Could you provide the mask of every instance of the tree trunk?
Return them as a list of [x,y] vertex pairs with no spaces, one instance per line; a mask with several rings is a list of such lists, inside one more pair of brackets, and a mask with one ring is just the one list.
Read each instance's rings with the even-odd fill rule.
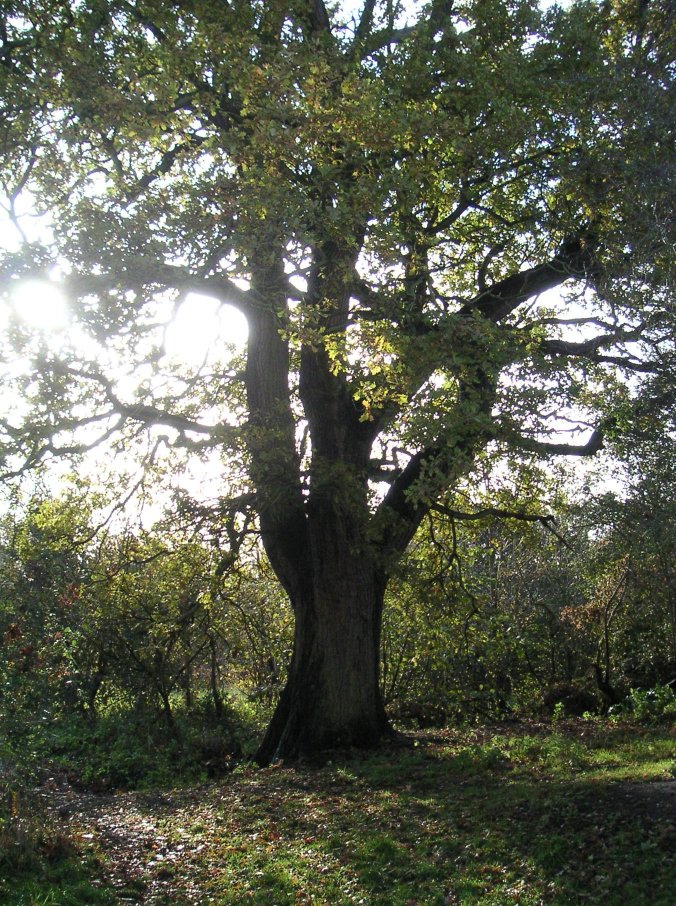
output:
[[360,555],[344,542],[336,543],[335,533],[327,531],[317,531],[313,535],[313,573],[301,598],[293,602],[296,619],[293,657],[288,680],[264,739],[256,755],[256,761],[263,765],[277,759],[293,759],[337,747],[374,745],[390,732],[379,688],[379,655],[381,623],[385,582],[369,557]]
[[162,706],[162,710],[166,724],[173,738],[180,742],[180,733],[171,706],[169,694],[163,686],[157,687]]
[[211,636],[209,640],[210,652],[210,686],[215,716],[218,721],[222,720],[224,713],[224,703],[219,688],[220,673],[218,663],[216,643],[215,637]]
[[186,711],[190,712],[193,707],[193,695],[192,672],[191,664],[189,665],[185,671],[183,682],[183,688]]
[[[263,544],[273,568],[289,597],[295,613],[294,652],[286,685],[255,760],[264,765],[276,759],[293,759],[337,747],[374,745],[390,732],[379,685],[380,633],[388,565],[402,555],[427,509],[412,491],[433,463],[450,481],[464,464],[475,443],[476,428],[469,431],[465,443],[456,446],[452,469],[436,449],[415,454],[373,513],[368,481],[373,443],[393,415],[384,410],[380,421],[367,419],[345,375],[339,372],[324,343],[308,342],[301,347],[298,387],[311,443],[309,477],[302,474],[289,387],[290,352],[284,318],[276,313],[288,310],[282,250],[269,265],[260,264],[252,271],[252,286],[258,297],[271,302],[250,312],[246,382],[250,417],[247,434]],[[351,281],[360,243],[328,239],[317,248],[308,284],[306,303],[327,337],[348,327]],[[267,251],[263,246],[259,258],[264,263]]]

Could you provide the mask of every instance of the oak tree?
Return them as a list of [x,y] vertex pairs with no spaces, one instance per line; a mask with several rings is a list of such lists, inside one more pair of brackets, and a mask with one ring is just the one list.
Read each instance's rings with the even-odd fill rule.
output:
[[[26,240],[3,258],[2,286],[9,297],[22,279],[58,267],[73,317],[67,340],[56,349],[15,323],[9,337],[23,352],[26,374],[10,370],[27,402],[1,418],[6,475],[107,442],[127,449],[150,437],[147,455],[157,462],[164,448],[221,460],[224,498],[216,507],[233,554],[244,526],[238,510],[253,503],[264,549],[295,610],[295,643],[289,678],[258,754],[261,763],[342,744],[372,745],[389,732],[377,677],[382,613],[387,580],[432,505],[468,476],[482,454],[591,455],[631,411],[632,387],[645,371],[658,369],[669,330],[669,100],[673,26],[667,0],[571,3],[565,10],[520,0],[432,0],[424,5],[381,0],[326,5],[322,0],[10,0],[0,22],[0,71],[2,175],[6,211]],[[245,361],[215,352],[200,367],[172,369],[162,349],[162,319],[192,291],[239,309],[249,323]],[[37,241],[23,224],[24,196],[49,217],[50,234]]]

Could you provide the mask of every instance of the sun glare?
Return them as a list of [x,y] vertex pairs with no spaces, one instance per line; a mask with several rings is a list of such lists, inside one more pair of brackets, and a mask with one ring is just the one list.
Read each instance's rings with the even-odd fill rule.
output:
[[165,336],[165,351],[169,357],[193,365],[199,365],[208,355],[213,346],[219,342],[231,344],[240,351],[245,345],[248,332],[246,320],[243,315],[231,306],[223,305],[213,298],[191,293],[185,298],[167,329]]
[[221,329],[221,333],[225,340],[233,345],[239,350],[243,349],[246,345],[248,337],[248,324],[245,316],[239,311],[231,305],[222,305],[219,314]]
[[28,280],[19,282],[12,294],[12,304],[19,317],[26,323],[33,327],[46,332],[61,330],[67,326],[69,318],[68,307],[63,292],[55,285],[45,280]]

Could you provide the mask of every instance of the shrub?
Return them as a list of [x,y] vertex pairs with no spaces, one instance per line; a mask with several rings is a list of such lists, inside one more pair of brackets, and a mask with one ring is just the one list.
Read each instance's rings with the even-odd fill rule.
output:
[[657,685],[651,689],[632,689],[624,702],[610,709],[610,717],[619,717],[630,715],[636,720],[642,723],[657,723],[665,721],[673,721],[676,717],[676,694],[671,684]]

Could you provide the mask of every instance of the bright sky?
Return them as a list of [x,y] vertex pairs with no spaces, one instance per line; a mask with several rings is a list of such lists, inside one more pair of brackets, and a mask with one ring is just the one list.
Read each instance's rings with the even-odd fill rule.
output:
[[[215,299],[196,294],[188,294],[176,308],[162,338],[167,364],[195,369],[215,358],[227,358],[228,346],[236,353],[243,351],[246,344],[248,329],[245,317],[232,306],[219,304]],[[15,315],[28,326],[44,334],[52,348],[58,350],[66,341],[86,356],[97,359],[98,348],[71,320],[67,299],[59,287],[57,273],[52,280],[33,279],[17,282],[8,306],[0,304],[0,331],[6,331]],[[224,492],[222,468],[216,459],[212,465],[198,459],[177,476],[171,476],[171,483],[179,485],[201,499],[217,497]],[[89,454],[80,471],[82,476],[91,475],[102,477],[112,468],[130,473],[125,485],[130,488],[140,476],[132,458],[117,453],[113,461],[105,450],[99,449]],[[162,516],[169,497],[158,489],[151,503],[146,502],[137,512],[143,524],[149,527]],[[0,247],[13,252],[19,248],[20,238],[18,231],[0,211]],[[67,461],[53,462],[48,485],[56,491],[70,475],[71,467]],[[26,215],[27,223],[21,225],[33,242],[48,236],[48,223]],[[18,357],[15,361],[0,363],[4,373],[22,373],[31,366]],[[6,392],[3,396],[3,410],[20,418],[21,400],[10,400]]]
[[165,334],[164,345],[167,355],[172,359],[194,366],[199,366],[206,356],[215,339],[224,341],[233,345],[239,350],[244,348],[249,333],[245,317],[234,307],[227,305],[220,305],[218,301],[209,297],[191,293],[183,300]]
[[[211,356],[219,357],[227,345],[238,351],[244,350],[247,336],[247,325],[244,316],[233,307],[219,304],[215,299],[197,294],[188,294],[178,306],[164,333],[163,344],[167,361],[194,368],[208,362]],[[77,332],[71,327],[67,301],[58,286],[58,275],[54,275],[57,279],[49,281],[32,279],[18,283],[11,299],[11,306],[15,314],[29,326],[48,335],[56,349],[60,345],[59,335],[67,336],[71,343],[76,342]],[[45,218],[37,218],[27,206],[30,200],[23,200],[24,206],[20,220],[23,233],[33,242],[48,235],[49,226]],[[0,249],[17,250],[20,246],[22,237],[18,229],[0,211]],[[0,331],[7,325],[10,313],[0,307]],[[549,6],[552,2],[542,2],[542,6]],[[360,10],[361,3],[353,5]]]
[[[246,318],[232,306],[220,304],[213,298],[191,293],[182,300],[166,330],[164,344],[166,355],[173,361],[196,367],[203,362],[210,349],[221,343],[231,344],[239,351],[244,349],[248,333]],[[68,329],[69,321],[68,303],[55,276],[54,280],[31,279],[18,282],[11,298],[11,305],[16,314],[29,326],[50,335],[56,341],[56,335]],[[19,238],[16,228],[6,219],[0,217],[0,247],[12,251],[19,247]],[[31,239],[39,239],[48,233],[47,225],[33,218],[31,222]]]
[[58,331],[68,325],[68,308],[65,297],[56,285],[42,280],[33,279],[20,282],[13,293],[12,298],[12,304],[22,320],[30,326],[48,332]]

